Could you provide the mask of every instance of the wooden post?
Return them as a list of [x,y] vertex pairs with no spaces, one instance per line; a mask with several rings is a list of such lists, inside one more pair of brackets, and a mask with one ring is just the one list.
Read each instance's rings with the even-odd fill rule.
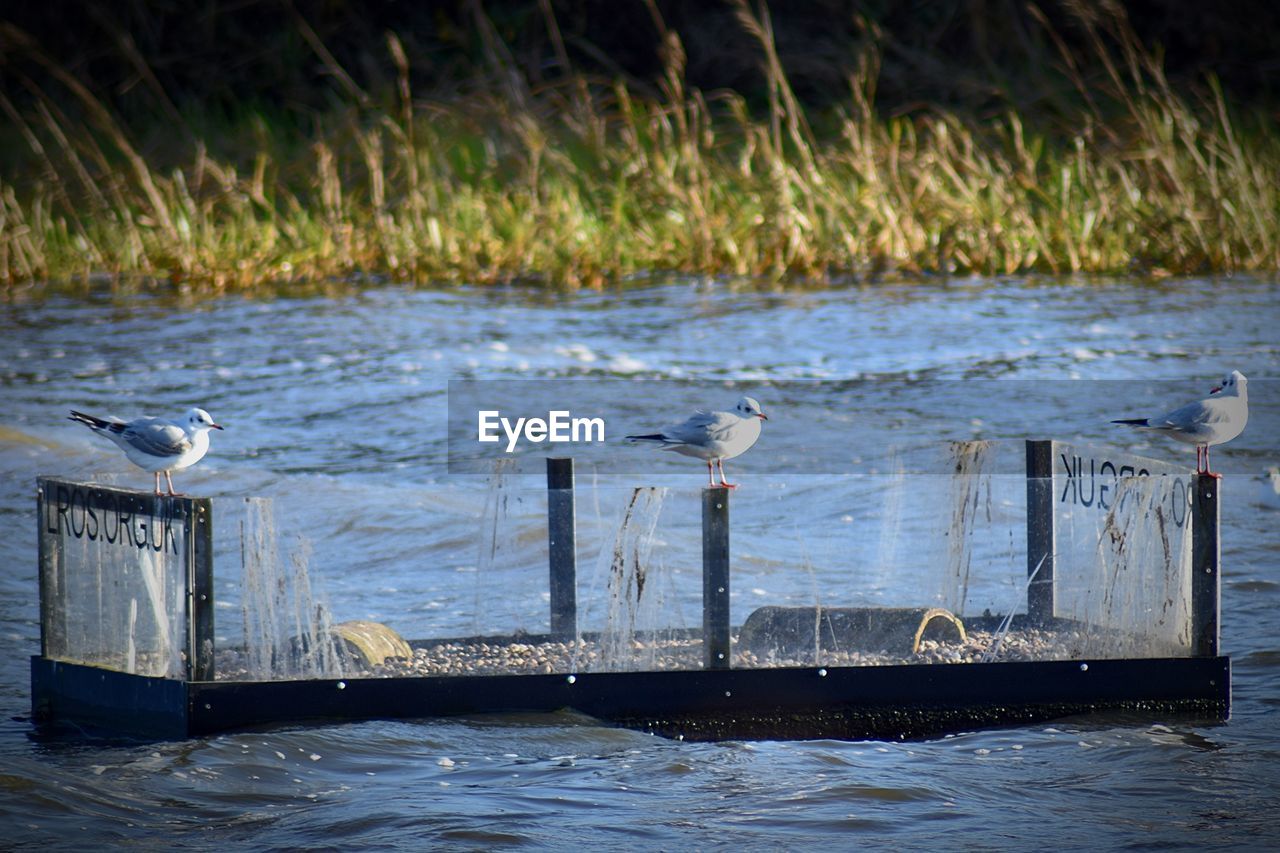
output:
[[1192,532],[1191,625],[1192,654],[1199,656],[1217,656],[1219,652],[1220,626],[1220,507],[1219,498],[1222,480],[1203,474],[1198,474],[1193,477]]
[[1029,581],[1027,592],[1028,618],[1034,624],[1046,624],[1054,617],[1054,552],[1055,548],[1054,503],[1052,474],[1054,442],[1041,440],[1036,441],[1028,440],[1026,445],[1027,511],[1027,569]]
[[208,497],[183,500],[183,510],[190,516],[186,519],[188,580],[187,585],[189,624],[188,647],[188,681],[213,681],[217,675],[215,667],[212,502]]
[[574,488],[574,468],[572,458],[555,458],[547,457],[550,615],[550,634],[561,640],[572,640],[577,634],[576,577],[576,522]]
[[729,489],[707,487],[703,492],[703,627],[704,665],[706,669],[729,669],[731,665],[730,620]]

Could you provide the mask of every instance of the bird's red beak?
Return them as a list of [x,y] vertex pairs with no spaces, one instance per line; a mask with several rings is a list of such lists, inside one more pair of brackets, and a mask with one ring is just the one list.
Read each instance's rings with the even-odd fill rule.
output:
[[1210,393],[1213,394],[1219,393],[1222,389],[1222,386],[1217,386],[1212,388]]
[[210,427],[220,430],[224,430],[224,427],[218,424],[214,423]]
[[758,417],[763,420],[767,420],[768,418],[765,414],[761,413],[758,413]]

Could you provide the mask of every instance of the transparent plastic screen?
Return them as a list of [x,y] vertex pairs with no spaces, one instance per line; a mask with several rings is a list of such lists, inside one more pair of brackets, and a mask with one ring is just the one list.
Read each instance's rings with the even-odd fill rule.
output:
[[[1165,476],[1113,477],[1105,481],[1105,507],[1072,503],[1083,482],[1055,470],[1054,499],[1053,612],[1033,620],[1029,611],[1028,511],[1025,442],[970,442],[894,447],[859,475],[758,476],[724,496],[729,505],[729,665],[735,668],[969,663],[1189,654],[1189,528],[1185,483]],[[703,488],[691,487],[688,476],[658,472],[642,478],[580,465],[573,490],[576,563],[569,630],[554,631],[552,577],[547,479],[499,463],[487,477],[444,481],[429,487],[405,486],[369,511],[364,528],[336,524],[329,538],[310,544],[295,536],[286,503],[245,502],[239,522],[223,517],[222,527],[242,556],[238,572],[219,570],[218,678],[536,674],[697,669],[709,666],[703,634]],[[402,644],[369,649],[350,626],[373,622]],[[356,532],[373,534],[389,546],[373,558]]]
[[92,665],[145,676],[183,677],[186,669],[186,525],[181,502],[160,500],[145,510],[106,490],[83,485],[46,484],[41,522],[42,547],[52,558],[43,563],[45,655],[51,658]]

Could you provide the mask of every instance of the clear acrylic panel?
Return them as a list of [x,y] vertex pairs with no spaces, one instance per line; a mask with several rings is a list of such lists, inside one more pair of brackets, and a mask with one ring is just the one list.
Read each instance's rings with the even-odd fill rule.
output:
[[148,676],[185,677],[186,666],[187,620],[185,593],[187,585],[188,531],[185,502],[147,497],[141,500],[92,485],[42,481],[41,517],[43,650],[46,657]]
[[[731,495],[731,667],[891,665],[1189,654],[1189,530],[1185,477],[1111,475],[1086,485],[1062,461],[1054,473],[1054,611],[1046,621],[1028,618],[1027,497],[1024,442],[972,442],[891,452],[881,469],[858,475],[757,478]],[[243,602],[244,648],[236,666],[219,665],[221,677],[292,677],[327,674],[462,675],[697,669],[707,665],[702,638],[702,494],[684,478],[653,476],[654,485],[635,486],[635,477],[579,471],[576,486],[576,630],[572,636],[551,636],[547,491],[542,480],[501,464],[477,489],[445,488],[450,494],[422,498],[436,532],[474,554],[463,566],[423,569],[420,589],[392,591],[419,599],[402,625],[386,626],[407,638],[411,652],[362,666],[358,655],[338,653],[307,666],[298,649],[317,649],[347,614],[331,615],[305,576],[306,562],[271,556],[269,517],[249,526]],[[1075,490],[1102,488],[1105,508],[1079,506]]]

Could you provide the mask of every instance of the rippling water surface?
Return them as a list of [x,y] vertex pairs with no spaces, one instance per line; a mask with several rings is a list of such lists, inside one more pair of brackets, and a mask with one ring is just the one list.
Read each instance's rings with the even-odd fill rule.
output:
[[[381,289],[332,298],[225,299],[189,305],[161,296],[52,297],[0,305],[0,712],[0,846],[324,846],[649,849],[798,848],[821,843],[901,849],[1255,848],[1280,845],[1280,725],[1280,500],[1263,474],[1280,460],[1275,430],[1280,373],[1280,284],[1249,279],[1150,284],[989,281],[776,293],[689,280],[617,293],[558,296],[525,291]],[[1186,463],[1183,450],[1102,426],[1115,413],[1090,379],[1132,383],[1135,406],[1155,378],[1171,403],[1191,398],[1232,367],[1249,375],[1253,418],[1244,436],[1213,454],[1224,474],[1223,645],[1234,664],[1233,719],[1215,727],[1146,719],[1078,720],[905,743],[778,742],[690,744],[609,728],[570,714],[385,722],[244,732],[182,742],[112,742],[36,734],[29,722],[28,658],[39,647],[33,477],[50,473],[144,487],[150,482],[104,442],[63,419],[68,408],[124,415],[176,413],[198,402],[228,426],[204,463],[177,476],[178,487],[224,500],[247,494],[274,496],[284,535],[308,538],[312,578],[338,618],[378,618],[411,637],[469,628],[479,532],[450,514],[484,504],[484,482],[450,475],[444,466],[447,381],[462,378],[647,378],[689,384],[719,379],[758,387],[780,447],[788,427],[843,405],[847,383],[990,380],[1074,380],[1080,389],[1078,409],[961,393],[902,418],[891,400],[849,414],[872,445],[909,433],[923,441],[1020,437],[1026,415],[1050,430]],[[809,472],[769,496],[768,514],[812,517],[820,527],[860,517],[863,495],[855,476],[822,481]],[[735,622],[753,594],[804,597],[816,577],[766,549],[735,564]],[[699,463],[661,458],[655,471],[691,480],[673,502],[697,493]],[[749,483],[734,505],[750,506],[750,456],[730,468]],[[776,383],[819,380],[800,398]],[[223,530],[219,547],[234,548],[234,530]]]

